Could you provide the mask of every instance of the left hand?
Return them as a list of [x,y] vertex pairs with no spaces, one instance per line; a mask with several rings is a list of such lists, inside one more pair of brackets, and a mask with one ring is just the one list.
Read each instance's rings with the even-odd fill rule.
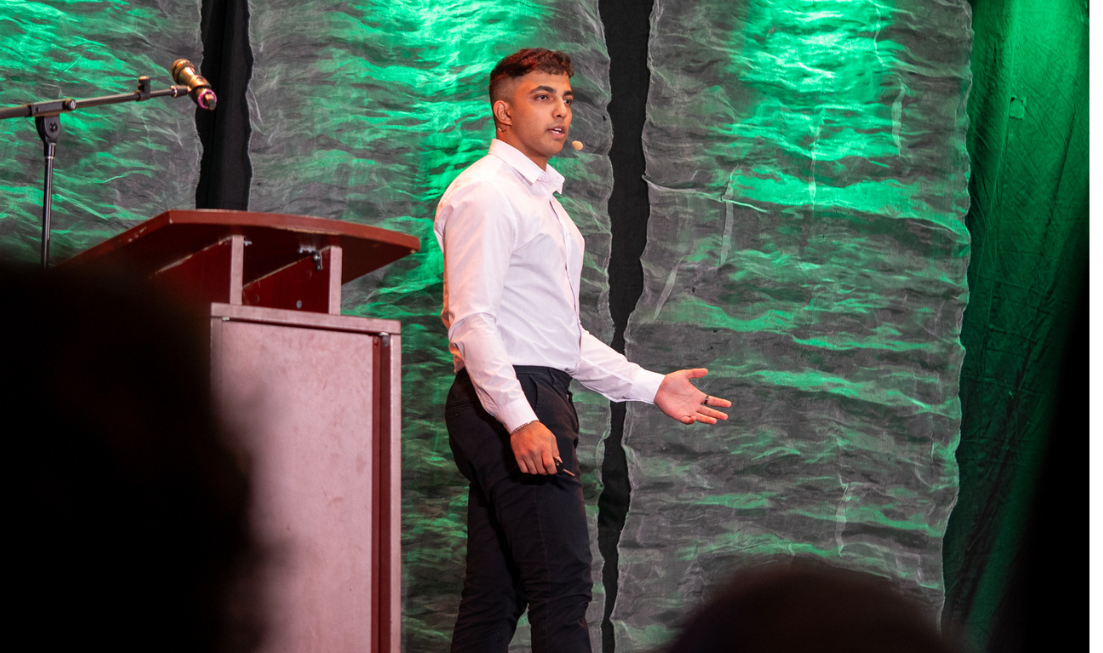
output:
[[694,386],[689,379],[705,377],[708,373],[707,369],[697,368],[680,370],[666,375],[659,388],[655,398],[655,403],[665,414],[685,424],[700,422],[714,425],[718,419],[727,420],[726,413],[713,409],[712,406],[731,407],[730,401],[706,394]]
[[558,473],[555,466],[556,460],[562,463],[554,434],[539,421],[533,421],[516,430],[510,437],[511,441],[511,446],[521,472],[525,474],[532,474],[549,475]]

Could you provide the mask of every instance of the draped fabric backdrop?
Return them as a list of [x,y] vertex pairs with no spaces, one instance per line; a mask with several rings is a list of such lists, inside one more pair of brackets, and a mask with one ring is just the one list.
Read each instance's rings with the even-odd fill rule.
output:
[[[647,111],[642,140],[647,186],[636,200],[613,189],[612,135],[641,141],[610,119],[612,25],[642,11],[615,0],[527,0],[506,5],[481,1],[167,0],[0,0],[0,105],[130,91],[143,73],[159,88],[171,83],[166,68],[179,56],[201,63],[221,95],[218,113],[198,117],[190,100],[159,99],[63,115],[54,204],[54,261],[60,261],[163,210],[196,206],[304,214],[381,226],[419,236],[422,251],[345,287],[343,312],[403,321],[403,592],[405,648],[417,652],[447,651],[463,570],[466,487],[451,459],[441,413],[453,369],[440,319],[441,255],[430,228],[437,199],[454,176],[483,154],[493,134],[485,92],[487,72],[500,57],[529,44],[564,49],[576,61],[574,137],[587,144],[552,161],[568,177],[562,201],[587,238],[582,323],[607,343],[615,338],[610,315],[630,316],[624,340],[629,357],[660,372],[697,365],[711,369],[701,388],[734,401],[731,421],[716,427],[682,427],[647,405],[629,405],[620,445],[617,408],[579,388],[583,473],[595,551],[595,600],[588,615],[595,651],[654,651],[674,635],[688,612],[735,569],[765,558],[807,555],[894,578],[933,615],[967,625],[978,649],[1018,650],[1008,604],[1023,592],[1009,582],[1059,410],[1061,359],[1076,348],[1074,314],[1083,303],[1087,262],[1087,1],[1077,0],[654,0],[646,56],[628,63],[651,80],[615,99]],[[0,120],[0,250],[5,261],[37,262],[42,178],[41,144],[29,119]],[[619,542],[607,589],[596,538],[603,469],[626,455],[630,492],[607,493],[600,512]],[[632,229],[646,234],[639,302],[620,280],[610,293],[609,260],[625,260]],[[528,650],[524,622],[512,650]],[[610,219],[610,196],[624,199]],[[647,201],[650,213],[624,214]]]
[[[61,116],[61,133],[55,160],[51,262],[68,258],[168,208],[192,207],[199,176],[199,142],[196,136],[194,106],[190,99],[159,98],[140,103],[126,103],[84,110]],[[1,0],[0,5],[0,107],[67,97],[84,98],[135,91],[139,75],[151,76],[155,90],[172,84],[167,68],[180,56],[201,63],[200,1],[171,2],[110,0],[103,2],[28,2]],[[0,179],[0,250],[6,260],[38,261],[42,219],[43,147],[31,118],[0,120],[0,159],[4,163]]]
[[[961,499],[951,519],[944,546],[948,597],[945,621],[964,625],[979,648],[989,641],[994,651],[1033,650],[1023,636],[1040,645],[1048,640],[1047,624],[1059,619],[1087,620],[1086,604],[1042,598],[1062,595],[1079,597],[1087,581],[1063,571],[1053,558],[1066,556],[1068,541],[1087,541],[1087,521],[1061,519],[1028,526],[1028,517],[1065,514],[1060,505],[1087,505],[1086,335],[1071,337],[1086,326],[1088,247],[1088,0],[1005,0],[974,3],[973,89],[969,101],[972,204],[967,220],[974,243],[969,277],[970,299],[961,336],[967,352],[962,377]],[[1040,598],[1026,607],[1002,607],[1011,578],[1024,572],[1039,579],[1015,591]],[[1041,549],[1031,557],[1018,546],[1025,529]],[[1043,467],[1048,465],[1049,488],[1038,485]],[[1053,500],[1041,503],[1035,498],[1043,492]],[[1066,537],[1054,537],[1057,527]]]
[[925,0],[867,0],[701,3],[690,0],[655,0],[650,50],[652,80],[644,138],[651,206],[643,294],[628,324],[628,356],[646,366],[668,370],[684,362],[706,364],[713,370],[702,390],[734,400],[732,419],[721,428],[684,427],[654,420],[650,407],[629,406],[624,438],[633,494],[620,547],[621,586],[613,615],[618,651],[652,650],[670,638],[686,609],[749,560],[802,553],[896,578],[937,616],[943,603],[941,542],[957,491],[958,377],[964,352],[958,339],[965,302],[969,236],[962,220],[968,207],[965,101],[969,83],[969,7],[963,0],[935,5]]
[[[570,182],[561,200],[588,242],[581,290],[584,326],[599,338],[610,338],[606,274],[610,243],[606,206],[612,184],[608,153],[612,132],[604,110],[609,101],[608,62],[596,2],[550,1],[509,4],[448,0],[396,2],[389,0],[337,7],[325,1],[250,0],[250,35],[255,59],[250,87],[253,136],[249,147],[254,177],[250,195],[250,210],[303,214],[372,224],[419,236],[422,251],[343,288],[343,312],[403,321],[403,541],[406,650],[447,651],[459,598],[465,549],[466,483],[454,466],[443,426],[443,403],[452,378],[452,362],[440,317],[442,256],[432,231],[436,203],[454,176],[485,154],[493,131],[485,82],[495,62],[531,42],[569,51],[575,63],[573,135],[588,145],[553,161]],[[582,434],[580,458],[596,560],[594,579],[601,580],[601,566],[595,545],[602,438],[609,426],[609,403],[596,394],[576,391]],[[600,628],[604,605],[599,582],[588,614],[596,650],[600,650]],[[527,630],[522,626],[513,647],[527,650]]]

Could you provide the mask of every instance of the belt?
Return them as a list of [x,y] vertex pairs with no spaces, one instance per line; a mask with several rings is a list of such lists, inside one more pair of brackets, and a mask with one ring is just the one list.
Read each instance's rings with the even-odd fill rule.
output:
[[514,365],[515,372],[519,375],[536,376],[543,376],[549,378],[552,382],[563,390],[568,390],[571,381],[571,377],[567,372],[553,368],[540,366]]

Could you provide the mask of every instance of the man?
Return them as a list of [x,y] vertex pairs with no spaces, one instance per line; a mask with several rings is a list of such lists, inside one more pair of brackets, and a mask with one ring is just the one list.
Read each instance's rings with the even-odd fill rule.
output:
[[489,92],[497,135],[487,155],[463,172],[447,189],[438,207],[434,229],[444,254],[444,319],[457,372],[446,403],[446,421],[457,466],[470,482],[467,570],[451,651],[506,651],[519,617],[528,606],[534,653],[591,651],[584,613],[591,598],[590,553],[577,457],[578,423],[568,387],[571,378],[615,401],[635,400],[655,403],[668,415],[685,423],[713,423],[727,416],[710,406],[729,407],[730,402],[701,393],[689,381],[708,373],[705,369],[683,370],[664,376],[639,368],[586,332],[580,324],[578,297],[584,245],[582,236],[552,193],[562,190],[563,177],[547,163],[566,143],[572,117],[571,62],[567,55],[542,49],[525,49],[501,60],[490,75]]

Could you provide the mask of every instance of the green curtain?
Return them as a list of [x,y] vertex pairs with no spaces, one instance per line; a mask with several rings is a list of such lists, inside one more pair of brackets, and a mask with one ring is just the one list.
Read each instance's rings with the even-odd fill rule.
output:
[[[140,103],[126,103],[82,110],[61,116],[62,135],[56,148],[51,261],[57,263],[167,209],[192,207],[199,176],[200,145],[195,126],[195,106],[188,98],[159,98]],[[84,98],[136,91],[138,75],[150,76],[155,90],[173,84],[167,67],[179,56],[201,63],[200,0],[166,3],[149,0],[90,2],[0,0],[0,107],[67,97]],[[39,261],[43,172],[42,144],[29,117],[0,120],[0,248],[6,260]]]
[[658,416],[652,406],[629,405],[623,434],[633,495],[619,546],[620,586],[612,615],[617,651],[652,651],[672,637],[686,615],[739,568],[769,558],[803,555],[892,578],[936,620],[943,603],[942,539],[957,492],[958,380],[964,353],[959,340],[968,263],[966,113],[971,38],[968,3],[919,0],[752,0],[736,3],[656,0],[649,49],[652,74],[644,141],[651,211],[643,262],[644,290],[625,332],[628,357],[659,371],[690,365],[711,369],[699,387],[734,401],[730,421],[711,427],[684,427]]
[[[422,251],[343,287],[343,313],[401,320],[403,337],[403,596],[405,649],[418,652],[447,651],[459,602],[465,555],[467,484],[454,465],[443,420],[443,403],[454,375],[441,319],[442,257],[432,229],[436,205],[449,182],[486,152],[493,135],[486,84],[491,67],[501,58],[521,48],[536,45],[568,51],[575,63],[573,137],[588,143],[582,153],[570,149],[551,163],[567,177],[562,202],[587,240],[580,301],[584,326],[607,342],[611,334],[606,277],[610,243],[606,205],[613,185],[608,153],[612,135],[605,108],[609,100],[608,62],[596,0],[538,0],[505,4],[466,0],[372,0],[357,4],[312,0],[250,0],[250,40],[253,45],[250,158],[253,168],[249,210],[312,215],[383,227],[418,236]],[[603,438],[608,430],[610,403],[593,392],[575,392],[582,432],[579,456],[595,557],[594,578],[600,581],[602,568],[596,545],[596,514]],[[599,650],[604,593],[598,581],[588,615],[592,641]],[[522,621],[512,650],[528,650],[528,630]]]
[[[971,206],[962,224],[957,112],[966,72],[957,57],[968,22],[962,2],[757,0],[735,3],[658,1],[653,21],[648,143],[653,215],[645,268],[649,284],[629,328],[629,352],[665,370],[685,362],[718,360],[709,388],[732,394],[759,425],[691,441],[641,406],[630,411],[626,432],[637,494],[622,546],[623,582],[638,584],[619,598],[619,650],[664,641],[691,604],[744,553],[815,545],[815,554],[841,557],[865,568],[885,570],[891,551],[920,551],[901,574],[934,607],[942,594],[930,555],[941,545],[947,621],[964,624],[978,648],[991,639],[1048,444],[1054,435],[1060,366],[1086,282],[1088,250],[1088,10],[1086,0],[971,0],[973,40],[968,108]],[[421,236],[423,251],[346,289],[346,311],[404,320],[406,645],[413,652],[445,649],[462,571],[464,485],[452,466],[438,410],[450,369],[439,319],[439,254],[429,229],[434,203],[448,180],[480,154],[489,136],[478,81],[497,57],[531,42],[569,49],[579,64],[576,132],[588,149],[555,162],[568,176],[565,202],[589,240],[583,316],[590,330],[609,340],[607,293],[609,164],[608,63],[596,1],[533,0],[508,6],[453,1],[341,3],[252,0],[253,210],[296,212],[377,224]],[[0,105],[129,91],[140,73],[168,85],[167,66],[179,55],[200,63],[199,2],[0,0]],[[192,207],[200,166],[193,107],[188,100],[157,100],[67,115],[56,165],[55,262],[166,209]],[[37,260],[42,158],[32,120],[0,120],[0,247],[6,260]],[[913,469],[929,472],[927,489],[883,482],[899,473],[874,464],[877,410],[888,416],[886,432],[920,415],[939,445]],[[818,455],[838,457],[850,494],[802,507],[758,491]],[[963,223],[972,239],[964,320],[958,500],[940,543],[946,496],[953,493],[953,370],[960,360],[952,319],[962,300]],[[581,392],[588,506],[594,512],[609,404]],[[910,284],[916,279],[928,294],[941,286],[949,312],[927,322]],[[676,540],[689,516],[716,515],[698,545]],[[839,446],[816,453],[798,418],[817,420]],[[904,349],[933,324],[910,388]],[[750,460],[719,484],[718,451],[746,453]],[[841,87],[813,70],[868,73],[863,84]],[[861,275],[903,257],[908,280]],[[898,373],[876,388],[865,375],[888,360]],[[894,402],[902,396],[947,410],[909,413]],[[813,494],[830,476],[816,472],[790,488]],[[942,91],[915,84],[935,69],[946,73]],[[888,499],[868,494],[868,478],[898,493]],[[590,622],[597,637],[602,595],[597,586]],[[639,546],[658,536],[672,538],[663,550]],[[839,352],[862,343],[877,345],[851,358]],[[847,106],[816,100],[816,91],[839,97]],[[871,310],[890,332],[861,321]],[[931,508],[921,520],[900,506]],[[673,334],[688,328],[694,336],[682,343]],[[837,530],[837,515],[858,531]],[[645,577],[666,572],[665,586]]]
[[972,0],[974,40],[972,59],[973,85],[968,103],[971,207],[966,219],[974,245],[969,271],[970,298],[961,333],[966,354],[962,377],[962,437],[957,456],[961,468],[960,495],[945,538],[946,622],[963,626],[978,648],[988,643],[1021,540],[1041,464],[1051,437],[1082,439],[1086,434],[1053,432],[1061,385],[1061,362],[1087,279],[1088,243],[1088,0]]

